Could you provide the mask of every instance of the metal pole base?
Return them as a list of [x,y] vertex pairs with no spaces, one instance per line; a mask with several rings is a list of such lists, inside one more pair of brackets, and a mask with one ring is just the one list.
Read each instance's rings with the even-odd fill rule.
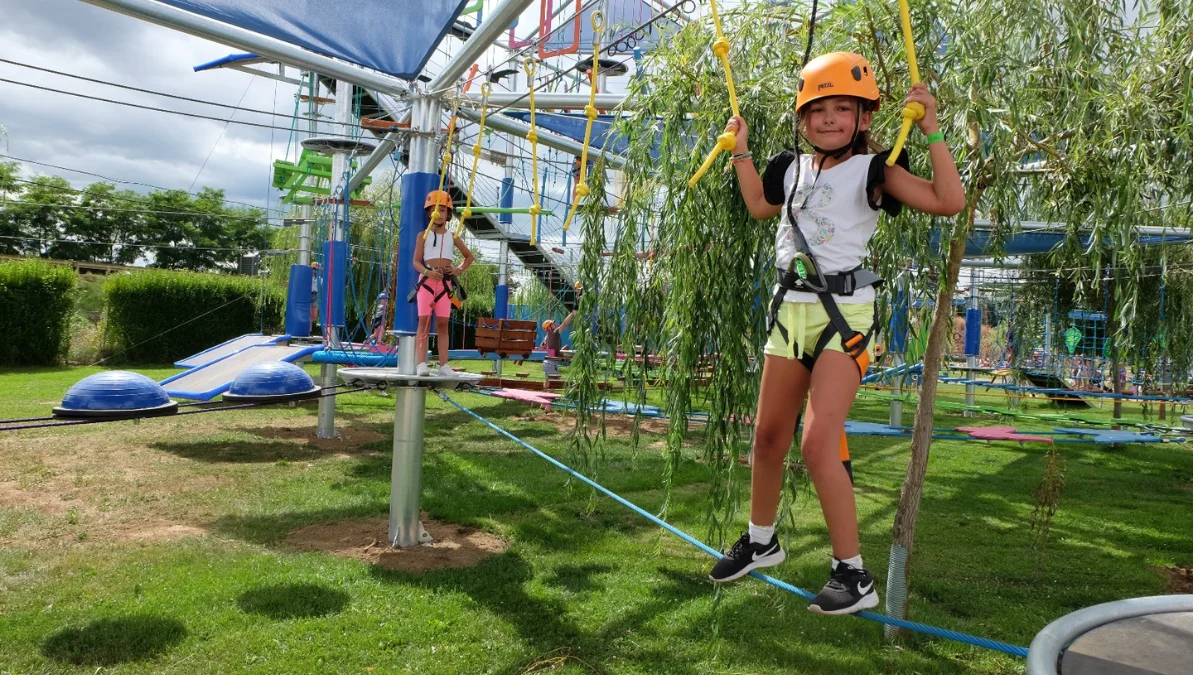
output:
[[[975,406],[975,386],[974,384],[975,372],[974,368],[978,366],[978,358],[974,356],[968,356],[967,361],[968,367],[965,400],[967,406]],[[972,417],[975,415],[970,411],[964,411],[964,417]]]
[[[335,396],[323,396],[318,403],[317,437],[323,439],[336,439],[341,437],[335,426]],[[322,387],[334,387],[337,383],[337,369],[335,364],[323,364],[321,368]]]
[[[393,453],[388,538],[394,548],[413,546],[432,542],[432,538],[425,530],[420,521],[420,498],[423,455],[426,387],[417,383],[415,386],[401,386],[396,389],[396,409],[394,421]],[[415,336],[400,335],[397,346],[398,370],[405,375],[415,373],[416,360],[414,354]]]

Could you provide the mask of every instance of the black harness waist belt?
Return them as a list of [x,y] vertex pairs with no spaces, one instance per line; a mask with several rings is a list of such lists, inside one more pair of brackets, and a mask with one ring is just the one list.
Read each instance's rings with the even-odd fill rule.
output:
[[872,271],[860,267],[850,271],[819,277],[802,277],[794,271],[788,271],[776,268],[778,288],[771,305],[768,332],[777,327],[785,341],[790,342],[787,330],[778,320],[778,313],[788,291],[810,292],[817,295],[829,318],[829,323],[818,339],[812,354],[801,354],[798,339],[795,348],[797,358],[811,371],[816,361],[831,339],[836,335],[840,337],[843,351],[856,361],[860,370],[860,376],[864,376],[872,358],[866,350],[871,338],[878,330],[878,317],[876,312],[871,327],[864,333],[853,329],[845,319],[834,299],[834,295],[849,296],[861,288],[878,286],[884,280]]
[[420,288],[424,288],[434,296],[433,301],[437,302],[441,297],[449,295],[453,298],[457,298],[460,302],[465,301],[467,294],[465,290],[454,275],[444,273],[440,281],[441,289],[436,289],[430,286],[430,282],[435,284],[439,282],[423,275],[419,277],[417,282],[407,298],[409,302],[415,302],[417,293]]

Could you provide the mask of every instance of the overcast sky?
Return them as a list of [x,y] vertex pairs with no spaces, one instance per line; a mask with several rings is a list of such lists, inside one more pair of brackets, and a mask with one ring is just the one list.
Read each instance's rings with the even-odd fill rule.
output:
[[[7,130],[7,137],[0,140],[1,154],[169,188],[197,191],[202,185],[224,189],[229,199],[267,207],[271,160],[283,156],[289,132],[230,124],[225,130],[222,122],[189,118],[77,98],[0,82],[0,122]],[[237,51],[225,46],[180,33],[74,0],[0,0],[0,58],[123,84],[234,105],[292,115],[296,87],[228,69],[194,73],[192,67]],[[0,63],[0,78],[226,119],[233,111],[99,85]],[[61,174],[78,187],[98,179],[26,163],[25,174]],[[236,111],[236,119],[289,127],[288,119]]]

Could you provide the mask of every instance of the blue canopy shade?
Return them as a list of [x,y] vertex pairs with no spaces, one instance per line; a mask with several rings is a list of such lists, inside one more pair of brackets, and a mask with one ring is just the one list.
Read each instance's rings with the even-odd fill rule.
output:
[[[1004,242],[1003,250],[1005,256],[1019,256],[1049,252],[1062,243],[1065,237],[1065,231],[1026,231],[1011,235]],[[964,252],[964,257],[980,257],[988,255],[988,248],[994,234],[993,230],[980,228],[972,232]],[[1169,236],[1145,235],[1140,237],[1138,243],[1142,245],[1151,246],[1178,244],[1190,241],[1191,237],[1176,235]],[[930,238],[930,246],[936,249],[940,239],[940,231],[935,229]],[[1084,244],[1090,240],[1090,236],[1084,236]]]
[[[538,127],[572,139],[582,144],[586,128],[587,119],[584,114],[570,114],[566,113],[546,114],[539,113],[536,118]],[[598,150],[606,149],[612,153],[624,155],[629,145],[628,137],[614,133],[612,127],[616,119],[614,115],[598,115],[594,122],[588,144]],[[504,111],[507,116],[529,123],[529,113],[525,111]],[[660,132],[651,153],[652,157],[657,157],[658,147],[661,143],[661,134]]]
[[421,72],[431,54],[469,0],[348,0],[344,2],[330,2],[326,0],[155,0],[160,3],[283,41],[323,55],[338,58],[363,67],[405,79],[413,79]]

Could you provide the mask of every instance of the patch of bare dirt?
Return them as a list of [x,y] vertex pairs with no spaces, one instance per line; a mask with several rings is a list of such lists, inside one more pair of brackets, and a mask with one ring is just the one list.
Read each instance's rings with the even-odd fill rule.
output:
[[358,426],[338,426],[339,438],[331,439],[317,439],[315,426],[309,425],[302,426],[270,425],[242,429],[245,431],[259,435],[267,440],[298,441],[310,446],[327,451],[343,450],[381,441],[387,437],[375,431]]
[[1172,593],[1189,594],[1193,594],[1193,571],[1191,567],[1186,567],[1166,566],[1164,567],[1154,566],[1155,571],[1164,576]]
[[202,536],[208,534],[208,530],[203,528],[169,521],[155,520],[126,525],[116,529],[112,533],[111,537],[119,540],[143,543],[154,543],[171,541],[194,536]]
[[31,489],[22,489],[19,483],[0,481],[0,506],[18,509],[34,509],[50,515],[60,515],[65,514],[73,507],[81,512],[89,510],[86,503],[77,499],[65,497],[46,491],[44,487],[35,487]]
[[388,518],[374,518],[313,525],[296,530],[289,534],[285,541],[287,547],[303,551],[323,551],[334,555],[360,560],[387,570],[417,573],[448,568],[470,567],[507,549],[509,543],[477,528],[432,520],[422,517],[425,530],[435,539],[432,544],[393,549],[387,539]]

